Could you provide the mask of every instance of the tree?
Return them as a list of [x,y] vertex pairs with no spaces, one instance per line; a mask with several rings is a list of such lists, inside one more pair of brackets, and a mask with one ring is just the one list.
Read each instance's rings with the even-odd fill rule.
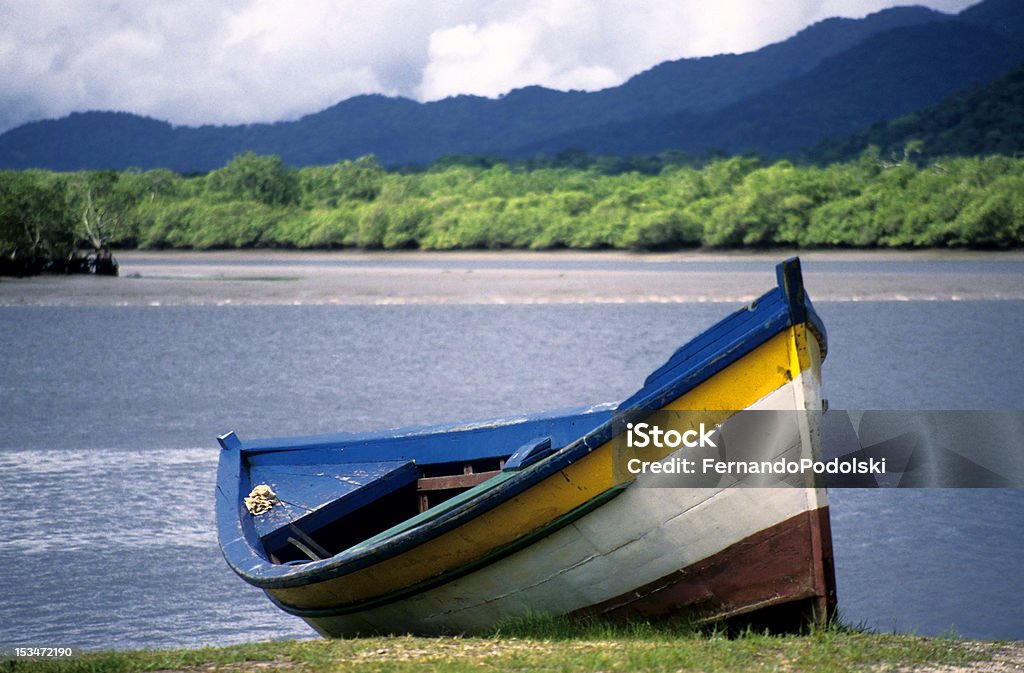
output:
[[0,178],[0,275],[34,273],[42,270],[47,264],[66,263],[72,257],[75,247],[74,225],[65,201],[65,183],[54,175],[35,171],[2,171]]
[[375,155],[366,155],[354,161],[342,161],[329,166],[309,167],[299,171],[302,188],[309,202],[337,207],[339,201],[348,199],[352,200],[373,201],[379,196],[383,188],[386,171],[378,164]]
[[114,240],[124,237],[126,222],[130,212],[135,206],[138,198],[127,182],[122,180],[123,174],[112,170],[84,171],[73,175],[68,184],[67,204],[72,213],[77,219],[77,234],[80,239],[86,242],[98,253],[105,251]]
[[206,185],[208,191],[225,197],[229,200],[252,200],[268,205],[288,205],[298,203],[300,198],[299,182],[296,171],[284,165],[280,157],[273,155],[258,155],[250,151],[234,157],[225,167],[209,173]]

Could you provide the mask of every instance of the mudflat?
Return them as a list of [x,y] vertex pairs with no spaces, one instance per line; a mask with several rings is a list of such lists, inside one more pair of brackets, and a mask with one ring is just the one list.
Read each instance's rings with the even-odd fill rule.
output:
[[[793,252],[715,253],[699,251],[659,254],[563,251],[547,252],[304,252],[289,251],[131,252],[119,252],[120,277],[46,275],[28,278],[0,278],[0,306],[325,305],[747,302],[774,284],[773,266]],[[997,253],[960,251],[895,252],[802,251],[805,281],[815,301],[858,301],[1024,299],[1024,252]]]

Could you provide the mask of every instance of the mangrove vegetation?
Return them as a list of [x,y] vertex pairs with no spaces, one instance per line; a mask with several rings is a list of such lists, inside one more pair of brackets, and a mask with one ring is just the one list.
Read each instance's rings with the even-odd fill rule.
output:
[[103,260],[109,249],[342,248],[385,249],[635,249],[791,247],[906,248],[939,247],[1013,248],[1024,242],[1024,159],[1003,156],[938,158],[917,164],[913,141],[898,152],[883,153],[872,147],[853,160],[820,166],[736,156],[695,163],[671,154],[632,160],[604,159],[569,152],[549,161],[511,163],[475,158],[451,158],[417,171],[384,170],[372,156],[328,165],[293,169],[274,156],[243,153],[223,167],[202,175],[183,176],[165,169],[60,173],[40,170],[0,171],[0,263],[5,274],[66,270]]

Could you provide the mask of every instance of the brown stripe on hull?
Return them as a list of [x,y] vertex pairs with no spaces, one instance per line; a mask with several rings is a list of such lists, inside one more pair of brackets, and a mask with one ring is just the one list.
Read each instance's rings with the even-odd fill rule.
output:
[[799,604],[815,622],[823,623],[832,617],[835,609],[835,584],[828,507],[802,513],[748,537],[711,556],[627,593],[577,612],[581,614],[601,615],[616,618],[680,617],[703,621],[728,618],[786,604]]

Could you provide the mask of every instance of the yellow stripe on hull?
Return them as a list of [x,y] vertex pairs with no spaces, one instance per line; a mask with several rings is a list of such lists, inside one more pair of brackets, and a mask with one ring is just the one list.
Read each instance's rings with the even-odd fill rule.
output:
[[[454,529],[401,554],[343,576],[300,587],[268,590],[278,601],[293,608],[306,609],[333,607],[365,601],[401,590],[476,561],[510,544],[584,504],[615,486],[612,440],[524,492]],[[791,381],[801,372],[810,372],[816,381],[819,377],[820,355],[816,338],[810,337],[805,325],[788,328],[666,406],[669,410],[718,410],[723,412],[721,421],[732,411],[744,409]]]
[[809,370],[813,372],[816,380],[820,378],[820,351],[816,339],[808,339],[808,331],[805,324],[788,328],[770,339],[747,355],[667,405],[665,410],[713,410],[732,411],[744,409],[795,378],[797,374]]

